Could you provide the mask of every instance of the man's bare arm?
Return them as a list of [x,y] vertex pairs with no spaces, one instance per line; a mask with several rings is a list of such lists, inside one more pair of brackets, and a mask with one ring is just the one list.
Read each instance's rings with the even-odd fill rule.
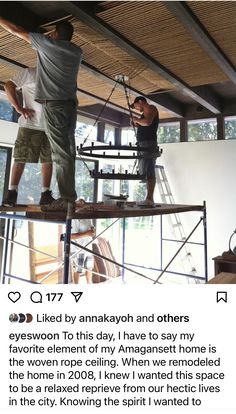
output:
[[7,97],[9,101],[18,113],[19,113],[23,115],[25,119],[32,118],[34,114],[34,110],[27,108],[22,107],[19,102],[18,99],[16,90],[16,86],[13,81],[9,81],[5,83],[4,88],[6,92]]
[[135,125],[148,126],[152,124],[154,118],[157,114],[157,108],[156,110],[155,106],[149,106],[149,107],[144,109],[143,116],[145,117],[138,119],[140,118],[133,118]]
[[13,23],[1,17],[0,18],[0,25],[3,29],[16,36],[24,40],[29,43],[31,43],[30,37],[29,36],[29,32],[24,29],[24,28]]

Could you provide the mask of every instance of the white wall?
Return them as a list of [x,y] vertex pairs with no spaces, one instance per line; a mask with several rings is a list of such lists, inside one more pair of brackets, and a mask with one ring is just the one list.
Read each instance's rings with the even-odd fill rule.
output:
[[0,120],[0,146],[1,144],[10,145],[14,145],[15,140],[17,135],[18,128],[18,124],[16,123]]
[[[176,203],[183,204],[202,204],[206,199],[207,207],[208,247],[209,277],[210,279],[214,274],[212,258],[223,253],[222,252],[228,250],[228,241],[231,234],[236,226],[236,140],[228,140],[224,141],[216,141],[194,142],[162,145],[163,153],[157,164],[164,165],[172,190],[175,196]],[[188,220],[188,212],[180,217],[185,216],[184,220]],[[194,221],[191,217],[193,226],[197,221],[197,215]],[[187,235],[192,229],[188,228]]]

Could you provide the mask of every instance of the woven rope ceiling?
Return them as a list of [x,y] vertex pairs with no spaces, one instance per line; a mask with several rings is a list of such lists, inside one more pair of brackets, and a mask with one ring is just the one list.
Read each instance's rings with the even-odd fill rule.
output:
[[224,51],[225,55],[229,57],[232,63],[236,66],[236,49],[235,45],[236,33],[236,1],[223,1],[213,2],[205,1],[207,2],[199,1],[195,2],[188,2],[188,6],[192,9],[193,12],[198,18],[206,28],[208,32],[216,42],[220,48]]
[[[114,7],[99,13],[98,16],[133,43],[134,43],[180,78],[192,86],[195,86],[220,82],[227,80],[226,76],[191,37],[185,29],[165,7],[164,2],[153,1],[141,2],[116,2]],[[214,2],[210,2],[209,7],[215,7]],[[220,25],[220,18],[218,23]]]
[[[99,17],[163,65],[181,79],[191,86],[203,85],[224,82],[228,78],[191,37],[185,29],[166,8],[164,2],[154,1],[143,1],[111,2],[107,1],[102,4],[104,11],[97,13]],[[113,78],[117,75],[125,75],[129,76],[131,86],[135,88],[144,94],[160,90],[175,90],[174,86],[150,69],[144,64],[114,44],[104,36],[78,19],[73,19],[75,30],[73,41],[82,47],[85,61],[98,69],[106,75]],[[189,6],[232,62],[236,65],[236,49],[234,40],[236,33],[236,2],[211,2],[197,1],[188,3]],[[14,60],[27,66],[35,66],[36,60],[36,55],[29,45],[4,31],[0,30],[0,45],[1,55]],[[82,68],[79,73],[78,84],[80,88],[100,97],[106,100],[112,88],[111,84],[100,79]],[[6,81],[14,75],[15,70],[10,66],[0,63],[0,81]],[[127,107],[124,93],[117,89],[111,99],[114,104]],[[91,105],[97,102],[94,99],[80,95],[80,105]],[[161,117],[169,117],[170,113],[161,111]]]

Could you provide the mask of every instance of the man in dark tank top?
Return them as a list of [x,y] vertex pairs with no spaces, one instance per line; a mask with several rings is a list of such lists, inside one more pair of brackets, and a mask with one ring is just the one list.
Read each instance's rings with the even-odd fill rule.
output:
[[[157,150],[157,131],[159,123],[159,114],[157,109],[155,106],[148,104],[147,99],[141,96],[135,97],[134,103],[130,106],[143,114],[142,115],[141,118],[136,117],[132,117],[131,121],[137,129],[137,142],[140,147],[147,149],[150,154],[149,158],[143,158],[139,160],[139,166],[138,164],[139,173],[144,176],[144,178],[147,184],[147,192],[146,199],[138,204],[142,205],[153,206],[154,202],[153,196],[156,182],[155,173],[155,166],[156,158],[155,154]],[[146,150],[143,154],[147,154]]]

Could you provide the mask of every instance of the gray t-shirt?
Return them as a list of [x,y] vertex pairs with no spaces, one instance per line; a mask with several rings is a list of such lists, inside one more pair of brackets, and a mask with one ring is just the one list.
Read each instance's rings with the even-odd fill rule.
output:
[[44,35],[37,33],[29,33],[30,38],[31,40],[32,48],[37,50],[38,56],[36,84],[35,99],[39,101],[46,100],[59,100],[76,99],[77,79],[77,74],[82,58],[82,52],[81,48],[70,42],[65,40],[55,40],[48,38]]

